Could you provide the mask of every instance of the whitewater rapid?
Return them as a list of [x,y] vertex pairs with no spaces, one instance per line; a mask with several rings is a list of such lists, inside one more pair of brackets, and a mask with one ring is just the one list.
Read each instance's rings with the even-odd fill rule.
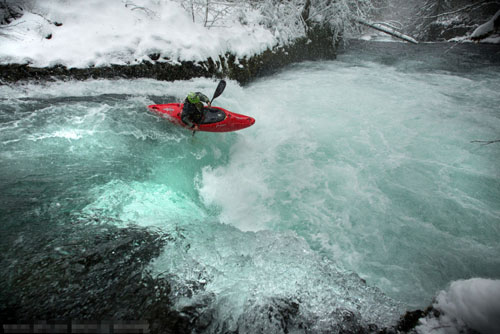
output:
[[[213,332],[246,328],[266,320],[258,318],[263,309],[275,304],[298,317],[315,330],[335,330],[336,324],[321,322],[344,317],[348,309],[362,327],[373,323],[380,327],[392,325],[405,310],[429,305],[438,292],[447,289],[452,281],[478,277],[500,279],[499,246],[500,199],[499,144],[484,145],[473,140],[496,140],[500,131],[500,86],[499,67],[494,64],[463,69],[445,62],[435,65],[397,56],[383,56],[383,46],[376,57],[353,54],[341,55],[337,61],[302,63],[243,87],[232,81],[214,104],[256,118],[255,126],[231,134],[197,133],[195,137],[147,111],[146,105],[179,101],[191,90],[212,94],[218,82],[206,78],[182,82],[159,82],[152,80],[103,80],[0,86],[1,145],[0,164],[2,195],[2,231],[8,238],[29,227],[32,232],[71,222],[105,222],[126,228],[129,224],[151,227],[173,237],[160,256],[151,263],[150,270],[177,283],[172,296],[178,308],[203,303],[210,304],[216,318],[209,329]],[[185,284],[199,287],[187,293]],[[43,217],[46,225],[32,223]]]

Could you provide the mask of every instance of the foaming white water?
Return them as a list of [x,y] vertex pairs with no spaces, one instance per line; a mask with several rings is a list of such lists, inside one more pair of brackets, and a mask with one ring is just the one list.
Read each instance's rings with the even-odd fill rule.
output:
[[149,79],[131,80],[120,79],[114,80],[102,80],[72,81],[70,85],[66,82],[59,81],[41,84],[37,83],[28,83],[18,84],[11,86],[4,85],[0,87],[0,95],[10,99],[33,98],[68,97],[91,96],[97,96],[105,94],[122,94],[135,95],[139,98],[145,94],[163,96],[178,96],[180,100],[185,97],[186,91],[195,90],[199,90],[208,92],[213,91],[216,84],[216,80],[202,78],[198,78],[187,81],[182,81],[166,82]]
[[164,227],[179,221],[203,220],[207,217],[206,213],[195,204],[189,197],[178,190],[179,186],[172,183],[168,185],[150,182],[133,182],[129,183],[117,180],[113,180],[105,185],[96,187],[91,191],[94,198],[93,202],[82,210],[81,217],[85,219],[91,217],[112,222],[117,222],[125,226],[129,224],[133,224],[141,226],[147,226]]
[[429,316],[421,320],[419,325],[416,329],[418,333],[425,334],[449,334],[462,333],[466,327],[483,334],[495,334],[500,332],[500,280],[476,278],[472,279],[452,282],[448,290],[439,292],[433,307],[441,312],[440,317]]
[[416,306],[423,306],[451,280],[470,275],[498,276],[500,267],[497,223],[500,219],[499,199],[498,146],[480,146],[470,142],[482,138],[495,139],[500,131],[500,119],[494,101],[500,101],[500,79],[492,77],[467,77],[448,72],[434,73],[403,73],[393,67],[368,62],[352,63],[336,61],[328,63],[305,63],[274,77],[256,82],[237,94],[237,101],[227,101],[231,110],[239,110],[256,118],[256,125],[239,134],[233,147],[229,163],[216,168],[208,167],[203,169],[199,192],[206,205],[220,208],[220,220],[245,231],[274,230],[292,230],[306,239],[313,249],[353,270],[392,296]]
[[[213,222],[206,222],[202,225],[189,223],[173,225],[165,229],[176,241],[167,245],[163,254],[152,263],[152,267],[157,274],[166,276],[173,282],[172,297],[179,311],[183,312],[191,307],[204,306],[199,310],[201,318],[214,317],[204,332],[208,333],[229,332],[238,330],[251,333],[256,332],[258,328],[267,333],[281,333],[289,331],[298,333],[313,332],[337,333],[340,327],[353,331],[359,330],[356,324],[366,328],[371,324],[381,327],[394,325],[402,312],[402,305],[394,302],[377,289],[368,286],[357,275],[339,270],[333,263],[314,252],[303,239],[292,232],[279,233],[268,231],[253,233],[243,232],[230,226]],[[349,316],[351,320],[343,323],[343,314]]]

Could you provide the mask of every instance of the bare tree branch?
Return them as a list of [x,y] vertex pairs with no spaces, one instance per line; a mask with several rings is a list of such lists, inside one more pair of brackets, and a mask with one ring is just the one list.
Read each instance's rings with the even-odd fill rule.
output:
[[0,2],[0,25],[9,24],[14,20],[18,19],[19,18],[23,15],[22,13],[22,9],[19,4],[13,5],[10,4],[6,1],[8,0],[4,0]]
[[497,4],[500,2],[496,1],[490,1],[486,0],[481,2],[464,6],[464,7],[448,12],[441,13],[436,15],[429,16],[425,16],[423,17],[429,19],[436,18],[451,15],[462,12],[469,11],[473,9],[477,9],[487,5],[493,4]]

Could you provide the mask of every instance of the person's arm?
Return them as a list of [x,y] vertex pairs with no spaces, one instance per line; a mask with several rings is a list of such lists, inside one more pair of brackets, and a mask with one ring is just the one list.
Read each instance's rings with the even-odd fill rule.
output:
[[209,106],[210,104],[210,99],[204,94],[200,92],[195,93],[197,94],[200,99],[201,102],[204,102],[208,104]]

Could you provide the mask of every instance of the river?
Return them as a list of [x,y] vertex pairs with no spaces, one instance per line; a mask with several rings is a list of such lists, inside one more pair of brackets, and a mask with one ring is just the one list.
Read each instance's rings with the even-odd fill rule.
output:
[[[8,251],[24,239],[80,228],[97,231],[100,224],[125,229],[135,225],[169,237],[159,254],[145,267],[154,277],[167,277],[173,287],[170,297],[176,310],[188,306],[210,310],[211,317],[204,329],[208,332],[226,332],[237,329],[267,328],[267,333],[281,326],[258,314],[273,305],[314,331],[336,331],[346,309],[354,315],[356,326],[391,326],[405,310],[430,306],[433,297],[455,280],[476,277],[500,279],[500,143],[475,142],[500,140],[500,48],[495,46],[440,44],[409,45],[400,43],[351,42],[335,61],[299,63],[243,87],[232,81],[214,104],[256,118],[256,125],[238,132],[221,134],[197,133],[194,137],[146,110],[148,104],[181,101],[189,90],[212,94],[218,82],[204,78],[181,82],[160,82],[152,80],[102,80],[32,83],[0,86],[0,214],[4,271],[15,269],[18,253]],[[39,256],[50,258],[52,252],[68,255],[64,235],[49,250],[41,240]],[[14,282],[12,290],[3,294],[18,299]],[[199,287],[186,292],[186,285]]]

